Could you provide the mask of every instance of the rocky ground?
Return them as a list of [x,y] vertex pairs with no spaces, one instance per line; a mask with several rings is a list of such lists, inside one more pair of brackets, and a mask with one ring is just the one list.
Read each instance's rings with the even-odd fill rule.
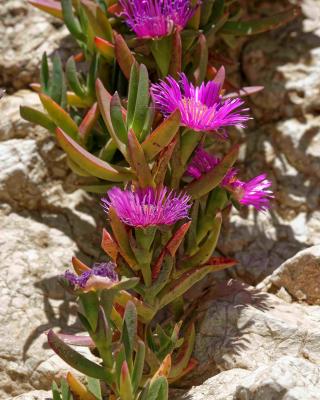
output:
[[[273,181],[277,199],[270,213],[258,214],[253,211],[234,213],[224,229],[219,245],[220,253],[238,258],[239,265],[227,273],[219,283],[205,291],[197,309],[198,327],[195,355],[200,367],[171,396],[178,400],[303,400],[320,399],[320,232],[319,182],[320,174],[320,8],[317,0],[303,0],[304,16],[278,31],[258,36],[244,43],[239,53],[240,63],[234,78],[246,85],[265,85],[265,91],[249,100],[255,119],[242,135],[242,173],[248,178],[266,169]],[[39,62],[42,52],[67,54],[72,45],[64,28],[54,20],[28,6],[24,0],[0,0],[0,32],[3,39],[0,45],[0,86],[7,89],[8,95],[0,102],[0,225],[1,229],[0,246],[2,273],[0,279],[0,399],[39,400],[50,398],[48,390],[52,378],[64,374],[67,368],[46,346],[45,331],[49,328],[78,330],[73,303],[57,284],[55,277],[69,266],[71,257],[75,254],[87,261],[101,258],[99,242],[104,219],[97,200],[77,188],[77,179],[68,169],[64,155],[46,131],[21,120],[18,109],[20,104],[39,105],[38,97],[28,90],[28,84],[37,79]],[[260,2],[267,9],[269,3]]]

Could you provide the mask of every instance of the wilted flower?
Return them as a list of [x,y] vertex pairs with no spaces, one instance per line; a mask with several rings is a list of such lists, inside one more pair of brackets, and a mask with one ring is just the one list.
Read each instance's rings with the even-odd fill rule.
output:
[[248,109],[240,108],[244,103],[240,98],[229,99],[223,100],[220,94],[221,88],[221,84],[213,81],[206,83],[202,83],[200,87],[196,87],[188,81],[186,75],[182,73],[181,78],[179,83],[173,78],[169,76],[164,80],[157,84],[153,84],[151,88],[152,94],[156,105],[162,114],[166,117],[178,108],[181,114],[182,124],[196,131],[216,131],[227,126],[232,126],[244,127],[245,122],[250,118],[247,113]]
[[124,16],[127,24],[135,33],[138,37],[145,38],[157,38],[169,35],[173,30],[174,28],[183,29],[189,20],[193,15],[200,1],[198,3],[195,7],[191,5],[190,0],[118,0],[123,9],[121,16]]
[[65,272],[64,277],[77,289],[83,289],[87,287],[89,279],[91,279],[94,277],[98,277],[107,278],[111,282],[118,282],[118,276],[115,270],[115,266],[112,262],[104,263],[95,263],[92,269],[84,272],[80,275],[76,275],[68,270]]
[[[243,182],[237,178],[238,171],[234,168],[230,168],[221,182],[221,185],[231,192],[236,199],[242,204],[247,206],[251,205],[260,211],[266,211],[270,206],[270,199],[274,198],[273,192],[269,189],[272,183],[267,179],[267,174],[262,174],[247,182]],[[187,174],[195,179],[199,179],[203,174],[208,172],[215,168],[219,164],[221,160],[213,156],[207,152],[200,146],[196,151],[195,155],[187,168]]]
[[121,221],[127,225],[139,228],[145,228],[150,226],[163,225],[170,225],[181,219],[188,217],[188,212],[191,206],[190,201],[190,196],[183,193],[177,194],[173,191],[166,188],[157,189],[149,188],[135,190],[137,191],[127,190],[122,191],[119,187],[115,187],[107,192],[108,198],[102,199],[102,205],[106,212],[109,212],[109,208],[113,207]]

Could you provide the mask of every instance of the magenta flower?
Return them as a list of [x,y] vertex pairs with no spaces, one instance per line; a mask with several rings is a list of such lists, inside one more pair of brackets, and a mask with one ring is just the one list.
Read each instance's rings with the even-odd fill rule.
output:
[[221,88],[221,84],[213,81],[206,83],[202,83],[200,87],[196,87],[188,81],[186,76],[183,72],[179,83],[169,76],[165,81],[161,81],[157,84],[153,84],[151,88],[152,95],[156,105],[162,114],[166,117],[177,109],[181,112],[182,124],[196,131],[217,131],[231,125],[240,127],[244,127],[246,122],[250,118],[247,113],[248,109],[240,108],[244,103],[240,98],[229,99],[223,100],[220,94]]
[[179,220],[184,218],[188,218],[188,213],[191,206],[190,201],[190,196],[182,193],[177,194],[173,191],[166,188],[158,189],[149,188],[145,189],[139,189],[135,191],[129,190],[122,191],[119,187],[115,187],[107,192],[108,198],[101,199],[104,210],[108,213],[110,207],[113,207],[121,221],[127,225],[139,228],[145,228],[150,226],[163,225],[169,225],[173,224]]
[[[270,199],[275,197],[270,189],[271,183],[267,178],[266,174],[262,174],[247,182],[243,182],[236,177],[238,172],[235,168],[231,168],[222,180],[221,185],[233,194],[233,195],[239,202],[241,204],[249,206],[250,204],[260,211],[266,211],[270,206]],[[188,165],[186,173],[190,176],[196,179],[200,179],[202,175],[212,170],[219,164],[221,160],[213,156],[207,152],[200,146],[196,151],[191,163]]]
[[200,1],[198,3],[195,7],[192,6],[190,0],[118,0],[123,9],[121,16],[124,16],[127,24],[135,33],[138,37],[145,38],[158,38],[169,35],[173,32],[174,28],[183,29],[194,14]]
[[107,263],[95,263],[92,269],[84,272],[79,276],[67,270],[64,275],[64,278],[68,280],[71,285],[76,289],[83,289],[87,287],[88,282],[90,278],[95,277],[99,277],[106,278],[112,282],[118,282],[118,276],[115,270],[115,265],[111,262]]

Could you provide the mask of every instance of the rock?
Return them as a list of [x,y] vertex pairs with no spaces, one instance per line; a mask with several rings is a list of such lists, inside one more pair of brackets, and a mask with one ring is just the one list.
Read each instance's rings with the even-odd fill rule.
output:
[[278,289],[283,288],[294,298],[300,301],[304,301],[310,304],[320,304],[320,289],[319,285],[320,279],[320,245],[316,246],[310,247],[300,252],[285,262],[260,284],[258,288],[267,289],[273,292]]
[[32,391],[18,396],[13,398],[10,399],[12,400],[52,400],[52,395],[50,391],[46,391],[41,390],[37,391]]
[[258,368],[252,372],[242,369],[237,368],[222,372],[199,385],[186,392],[180,391],[173,392],[170,398],[174,400],[282,400],[318,400],[320,387],[320,367],[305,359],[289,356],[284,356],[272,363]]
[[281,358],[272,364],[260,367],[251,374],[240,381],[233,398],[235,400],[268,400],[273,399],[278,400],[315,400],[319,399],[320,385],[320,367],[307,360],[299,358],[287,356]]
[[36,9],[23,0],[0,0],[0,34],[2,38],[0,45],[0,86],[17,89],[25,88],[29,83],[38,80],[41,59],[44,52],[50,55],[60,46],[68,34],[65,27],[56,28],[52,22],[56,23],[59,21],[50,17],[46,14]]
[[18,206],[29,209],[34,209],[38,208],[41,195],[41,185],[47,177],[47,170],[44,162],[38,153],[36,141],[31,139],[25,140],[12,139],[4,142],[0,142],[0,160],[2,167],[0,182],[0,200],[8,203],[18,208]]
[[194,356],[199,362],[199,366],[190,376],[186,384],[195,384],[222,371],[238,368],[246,369],[252,371],[275,361],[284,356],[303,357],[316,364],[320,364],[320,306],[307,306],[294,303],[289,304],[272,294],[262,292],[256,289],[237,281],[230,281],[226,283],[221,283],[217,285],[202,298],[196,311],[196,317],[199,321],[197,331]]
[[75,321],[75,310],[70,298],[58,283],[56,277],[70,267],[71,256],[77,254],[78,249],[74,242],[62,232],[35,221],[31,217],[27,218],[12,213],[8,215],[2,215],[0,219],[0,227],[1,233],[0,244],[1,260],[0,295],[1,299],[0,310],[0,334],[1,338],[0,347],[0,398],[8,398],[8,395],[14,396],[33,389],[48,389],[54,377],[60,377],[71,369],[51,351],[47,349],[45,336],[44,332],[50,328],[62,329],[69,332],[79,331],[79,327]]
[[33,124],[25,120],[20,116],[19,107],[22,105],[28,106],[34,108],[40,108],[40,101],[37,94],[28,90],[21,90],[12,95],[6,95],[0,102],[0,115],[2,116],[0,124],[0,141],[3,141],[15,138],[42,138],[48,136],[48,132],[43,128]]

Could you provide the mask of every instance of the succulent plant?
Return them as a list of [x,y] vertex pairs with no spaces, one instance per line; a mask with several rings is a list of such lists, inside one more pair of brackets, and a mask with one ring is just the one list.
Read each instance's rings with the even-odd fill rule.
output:
[[[209,53],[218,35],[230,45],[237,36],[255,34],[280,26],[296,16],[298,9],[293,8],[268,18],[244,21],[240,2],[223,0],[45,0],[28,0],[31,4],[62,20],[79,46],[80,53],[70,57],[64,67],[58,56],[53,57],[51,66],[45,53],[42,60],[40,83],[31,86],[39,93],[43,111],[21,106],[22,117],[51,131],[67,156],[69,166],[76,174],[88,178],[87,191],[107,194],[100,200],[107,216],[107,223],[102,235],[101,245],[109,261],[88,266],[75,257],[72,261],[74,272],[67,271],[60,280],[62,285],[79,300],[79,318],[88,335],[84,336],[49,332],[48,341],[52,349],[72,367],[87,376],[87,384],[82,383],[70,372],[60,386],[53,385],[54,400],[81,399],[161,400],[168,398],[168,384],[180,379],[198,364],[192,356],[196,330],[193,320],[187,317],[189,304],[183,296],[191,287],[211,273],[234,265],[236,261],[227,257],[214,256],[224,212],[232,206],[253,206],[260,211],[267,211],[273,196],[270,182],[264,173],[246,182],[240,180],[234,165],[238,157],[239,147],[234,145],[222,158],[213,153],[217,142],[228,142],[228,126],[244,128],[250,116],[242,97],[256,93],[262,87],[247,87],[231,93],[226,92],[224,66],[216,70],[209,62]],[[89,359],[76,350],[77,345],[88,347],[95,359]]]

